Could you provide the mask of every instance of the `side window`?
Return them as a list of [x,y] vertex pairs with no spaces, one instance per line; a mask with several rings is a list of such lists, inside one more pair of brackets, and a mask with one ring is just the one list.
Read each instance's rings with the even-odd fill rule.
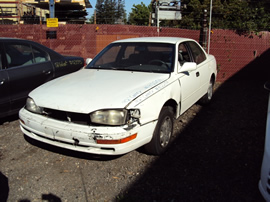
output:
[[201,48],[197,43],[193,42],[188,42],[189,45],[191,49],[194,60],[195,60],[196,64],[199,64],[205,60],[206,60],[206,56],[205,54]]
[[27,44],[17,44],[13,43],[11,44],[7,44],[5,45],[6,53],[6,57],[9,69],[10,68],[18,66],[23,66],[32,64],[37,63],[44,62],[49,60],[48,54],[45,52],[34,47],[32,49],[32,46]]
[[32,49],[30,45],[20,44],[8,44],[5,46],[6,52],[6,56],[9,68],[19,66],[26,65],[34,63],[34,57],[33,59]]
[[34,63],[39,63],[44,62],[49,60],[49,57],[47,53],[32,46],[33,53],[34,57]]
[[187,48],[185,43],[181,43],[178,48],[178,60],[181,66],[186,62],[191,62],[191,61]]

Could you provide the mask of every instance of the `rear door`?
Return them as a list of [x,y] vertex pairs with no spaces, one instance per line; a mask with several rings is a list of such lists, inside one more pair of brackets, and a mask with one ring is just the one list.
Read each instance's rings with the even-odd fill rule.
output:
[[7,68],[7,72],[9,79],[10,89],[9,89],[11,104],[11,109],[17,109],[21,108],[24,104],[29,92],[40,85],[49,80],[53,78],[53,67],[49,57],[48,53],[44,51],[39,48],[27,43],[23,42],[10,42],[8,43],[4,43],[4,47],[6,52]]

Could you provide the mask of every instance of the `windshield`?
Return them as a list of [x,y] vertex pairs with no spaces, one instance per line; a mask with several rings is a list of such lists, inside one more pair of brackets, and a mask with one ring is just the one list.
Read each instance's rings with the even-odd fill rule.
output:
[[151,72],[164,73],[168,73],[173,71],[173,65],[175,49],[173,44],[159,43],[139,43],[113,43],[108,46],[100,53],[93,59],[93,61],[85,68],[90,69],[108,69],[119,70],[136,71]]

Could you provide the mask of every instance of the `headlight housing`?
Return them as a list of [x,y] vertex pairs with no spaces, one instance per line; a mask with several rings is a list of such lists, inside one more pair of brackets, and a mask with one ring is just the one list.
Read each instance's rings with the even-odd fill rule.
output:
[[43,112],[43,108],[36,105],[33,99],[31,98],[27,98],[26,103],[26,104],[25,108],[29,111],[34,113],[41,114]]
[[125,109],[109,109],[107,110],[99,110],[94,112],[90,114],[90,118],[92,123],[100,124],[105,125],[113,125],[111,126],[123,125],[126,123],[127,119],[128,111]]

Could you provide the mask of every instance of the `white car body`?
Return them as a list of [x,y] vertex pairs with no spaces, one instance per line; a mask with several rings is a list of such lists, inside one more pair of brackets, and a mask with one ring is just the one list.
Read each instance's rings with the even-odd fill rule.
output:
[[[259,189],[262,195],[267,202],[270,202],[270,160],[270,93],[269,95],[268,104],[267,121],[266,125],[265,144],[264,153],[262,165],[261,170],[261,177],[259,183]],[[270,82],[266,83],[265,88],[269,91],[270,91]]]
[[[217,74],[215,57],[208,54],[202,49],[205,60],[199,64],[192,62],[187,62],[182,66],[178,61],[178,51],[173,52],[173,60],[171,66],[174,69],[167,73],[119,70],[111,69],[87,68],[52,81],[45,84],[32,91],[29,95],[36,105],[42,108],[47,109],[64,112],[67,116],[66,120],[59,120],[49,117],[47,113],[40,114],[32,112],[23,107],[19,113],[21,130],[26,135],[36,140],[60,147],[83,152],[95,154],[116,155],[127,153],[151,142],[156,127],[158,122],[161,110],[166,106],[170,106],[173,110],[173,117],[177,118],[195,103],[205,95],[212,96],[212,92],[209,92],[209,82],[213,86]],[[82,115],[86,116],[98,110],[104,109],[126,109],[130,114],[137,110],[141,113],[129,115],[132,119],[121,125],[87,124],[81,124],[72,121],[73,116]],[[134,43],[151,43],[168,44],[177,51],[180,44],[188,41],[197,44],[194,40],[183,38],[159,37],[147,37],[122,40],[114,42],[111,44]],[[124,142],[118,143],[97,143],[97,140],[124,140]],[[95,57],[89,65],[95,63]]]

